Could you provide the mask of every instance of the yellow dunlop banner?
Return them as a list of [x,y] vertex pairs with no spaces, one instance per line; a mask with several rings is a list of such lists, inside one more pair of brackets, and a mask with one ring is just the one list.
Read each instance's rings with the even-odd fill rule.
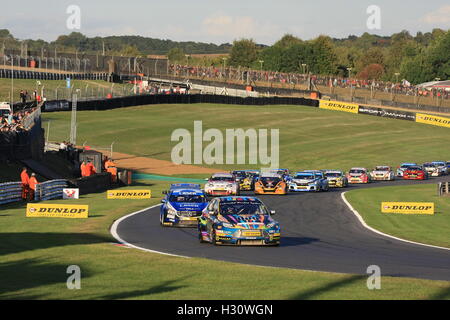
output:
[[411,214],[427,214],[432,215],[435,213],[434,208],[434,203],[418,202],[382,202],[381,207],[381,213],[388,213]]
[[150,199],[151,197],[151,190],[111,190],[107,191],[107,199]]
[[48,204],[27,204],[26,217],[40,217],[63,218],[70,218],[74,219],[79,218],[88,218],[89,205],[70,205]]
[[450,118],[439,117],[439,116],[417,113],[416,116],[416,122],[421,123],[450,128]]
[[358,113],[359,109],[359,105],[357,104],[350,103],[344,102],[332,101],[320,100],[319,108],[332,110],[348,112],[353,113]]

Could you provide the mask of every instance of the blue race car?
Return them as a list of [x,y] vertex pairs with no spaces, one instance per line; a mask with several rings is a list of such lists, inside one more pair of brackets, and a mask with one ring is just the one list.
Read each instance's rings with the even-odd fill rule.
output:
[[329,182],[322,171],[312,170],[309,170],[301,172],[297,172],[291,179],[289,183],[289,191],[300,191],[307,192],[314,191],[312,192],[329,191]]
[[198,223],[198,218],[207,205],[208,204],[206,196],[204,192],[198,184],[172,184],[169,191],[164,192],[166,195],[162,202],[163,204],[160,209],[160,222],[162,226],[191,227],[196,227]]
[[272,219],[271,215],[276,213],[273,211],[269,211],[265,205],[257,198],[253,197],[220,197],[212,200],[205,209],[198,222],[198,233],[200,242],[208,242],[217,245],[237,245],[278,246],[280,243],[280,226],[278,222]]
[[403,173],[410,167],[417,166],[417,164],[415,163],[402,163],[397,169],[396,173],[397,177],[403,177]]

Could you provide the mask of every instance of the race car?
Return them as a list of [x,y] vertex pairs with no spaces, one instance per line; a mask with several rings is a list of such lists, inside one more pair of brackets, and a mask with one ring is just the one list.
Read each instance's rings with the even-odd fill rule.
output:
[[259,171],[255,170],[240,170],[238,171],[233,171],[232,173],[239,184],[240,186],[240,190],[243,191],[250,191],[254,190],[254,186],[256,181],[257,176],[259,175]]
[[[428,175],[434,177],[438,177],[444,175],[444,171],[442,167],[440,167],[434,163],[432,162],[426,162],[428,163],[424,163],[422,167],[426,171]],[[446,172],[446,169],[445,170]]]
[[372,171],[370,174],[372,180],[385,181],[393,181],[395,178],[395,174],[391,167],[387,166],[376,166]]
[[272,219],[271,215],[276,213],[273,211],[269,211],[265,205],[257,198],[253,197],[220,197],[212,200],[204,210],[198,221],[198,235],[200,242],[208,242],[217,245],[253,245],[266,246],[270,245],[277,246],[280,244],[280,226],[278,222]]
[[450,171],[449,170],[447,166],[447,163],[443,161],[435,161],[431,163],[435,165],[442,171],[443,175],[448,175]]
[[324,170],[324,173],[325,177],[328,181],[329,187],[332,188],[343,188],[348,187],[348,180],[344,173],[342,171],[336,170]]
[[162,202],[163,204],[160,208],[160,224],[163,226],[190,227],[196,227],[198,223],[198,218],[202,213],[202,212],[208,204],[205,193],[201,189],[200,185],[196,184],[172,184],[169,191],[162,192],[166,195]]
[[396,173],[397,177],[403,177],[403,172],[409,168],[411,166],[417,166],[417,164],[415,163],[404,163],[397,167]]
[[450,161],[447,161],[446,164],[448,172],[450,173]]
[[371,181],[369,173],[368,175],[368,170],[365,168],[352,168],[350,170],[346,176],[348,180],[349,184],[359,184],[363,183],[364,184],[372,182]]
[[287,185],[282,176],[278,174],[268,173],[263,173],[258,179],[255,184],[254,194],[269,194],[284,195],[288,193]]
[[424,170],[424,168],[420,166],[411,166],[406,170],[404,171],[403,178],[405,180],[427,180],[429,176],[426,170]]
[[312,191],[314,192],[327,191],[329,190],[329,183],[322,171],[314,171],[310,170],[310,171],[297,172],[296,174],[292,176],[289,182],[289,191],[303,191],[307,192]]
[[290,173],[289,169],[271,169],[270,168],[269,173],[276,174],[280,175],[285,182],[288,182],[290,178]]
[[208,196],[219,196],[236,195],[240,194],[239,184],[233,175],[229,173],[216,173],[211,176],[207,181],[208,181],[205,186],[205,191]]

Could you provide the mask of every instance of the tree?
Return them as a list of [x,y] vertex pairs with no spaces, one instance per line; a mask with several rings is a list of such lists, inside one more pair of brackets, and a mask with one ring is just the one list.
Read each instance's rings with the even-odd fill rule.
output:
[[180,48],[173,48],[172,50],[171,48],[167,54],[169,61],[174,62],[181,62],[185,60],[185,52]]
[[[426,62],[430,65],[433,72],[433,77],[438,77],[445,80],[450,78],[450,30],[438,37],[436,41],[430,46],[426,55]],[[432,78],[428,80],[433,80]]]
[[258,49],[256,43],[251,39],[240,39],[242,40],[237,40],[233,42],[233,44],[230,55],[230,65],[235,66],[249,67],[257,60],[258,56]]
[[290,34],[287,34],[285,35],[272,46],[276,47],[286,49],[294,45],[302,43],[302,40]]
[[313,59],[314,63],[311,67],[311,71],[317,74],[326,75],[337,74],[337,58],[334,45],[330,37],[324,36],[320,36],[311,42]]
[[368,80],[380,80],[384,73],[384,67],[380,64],[371,64],[367,66],[362,70],[362,71],[357,74],[357,78],[359,79]]

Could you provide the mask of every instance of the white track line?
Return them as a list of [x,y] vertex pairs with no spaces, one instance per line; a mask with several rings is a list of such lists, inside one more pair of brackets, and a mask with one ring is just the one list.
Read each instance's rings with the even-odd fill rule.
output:
[[400,241],[406,242],[412,244],[424,246],[439,249],[450,251],[450,248],[443,247],[426,244],[412,241],[396,237],[382,232],[369,226],[367,224],[359,213],[353,207],[347,200],[345,196],[347,192],[343,192],[342,194],[341,192],[341,198],[342,198],[344,202],[365,228],[383,236],[391,238]]
[[148,249],[134,245],[129,243],[124,240],[118,235],[117,230],[119,224],[126,219],[143,212],[149,210],[159,207],[162,204],[159,204],[154,206],[140,210],[136,212],[129,214],[115,221],[111,227],[110,231],[113,237],[121,243],[127,246],[147,252],[160,254],[170,256],[185,258],[191,258],[189,257],[167,253]]

